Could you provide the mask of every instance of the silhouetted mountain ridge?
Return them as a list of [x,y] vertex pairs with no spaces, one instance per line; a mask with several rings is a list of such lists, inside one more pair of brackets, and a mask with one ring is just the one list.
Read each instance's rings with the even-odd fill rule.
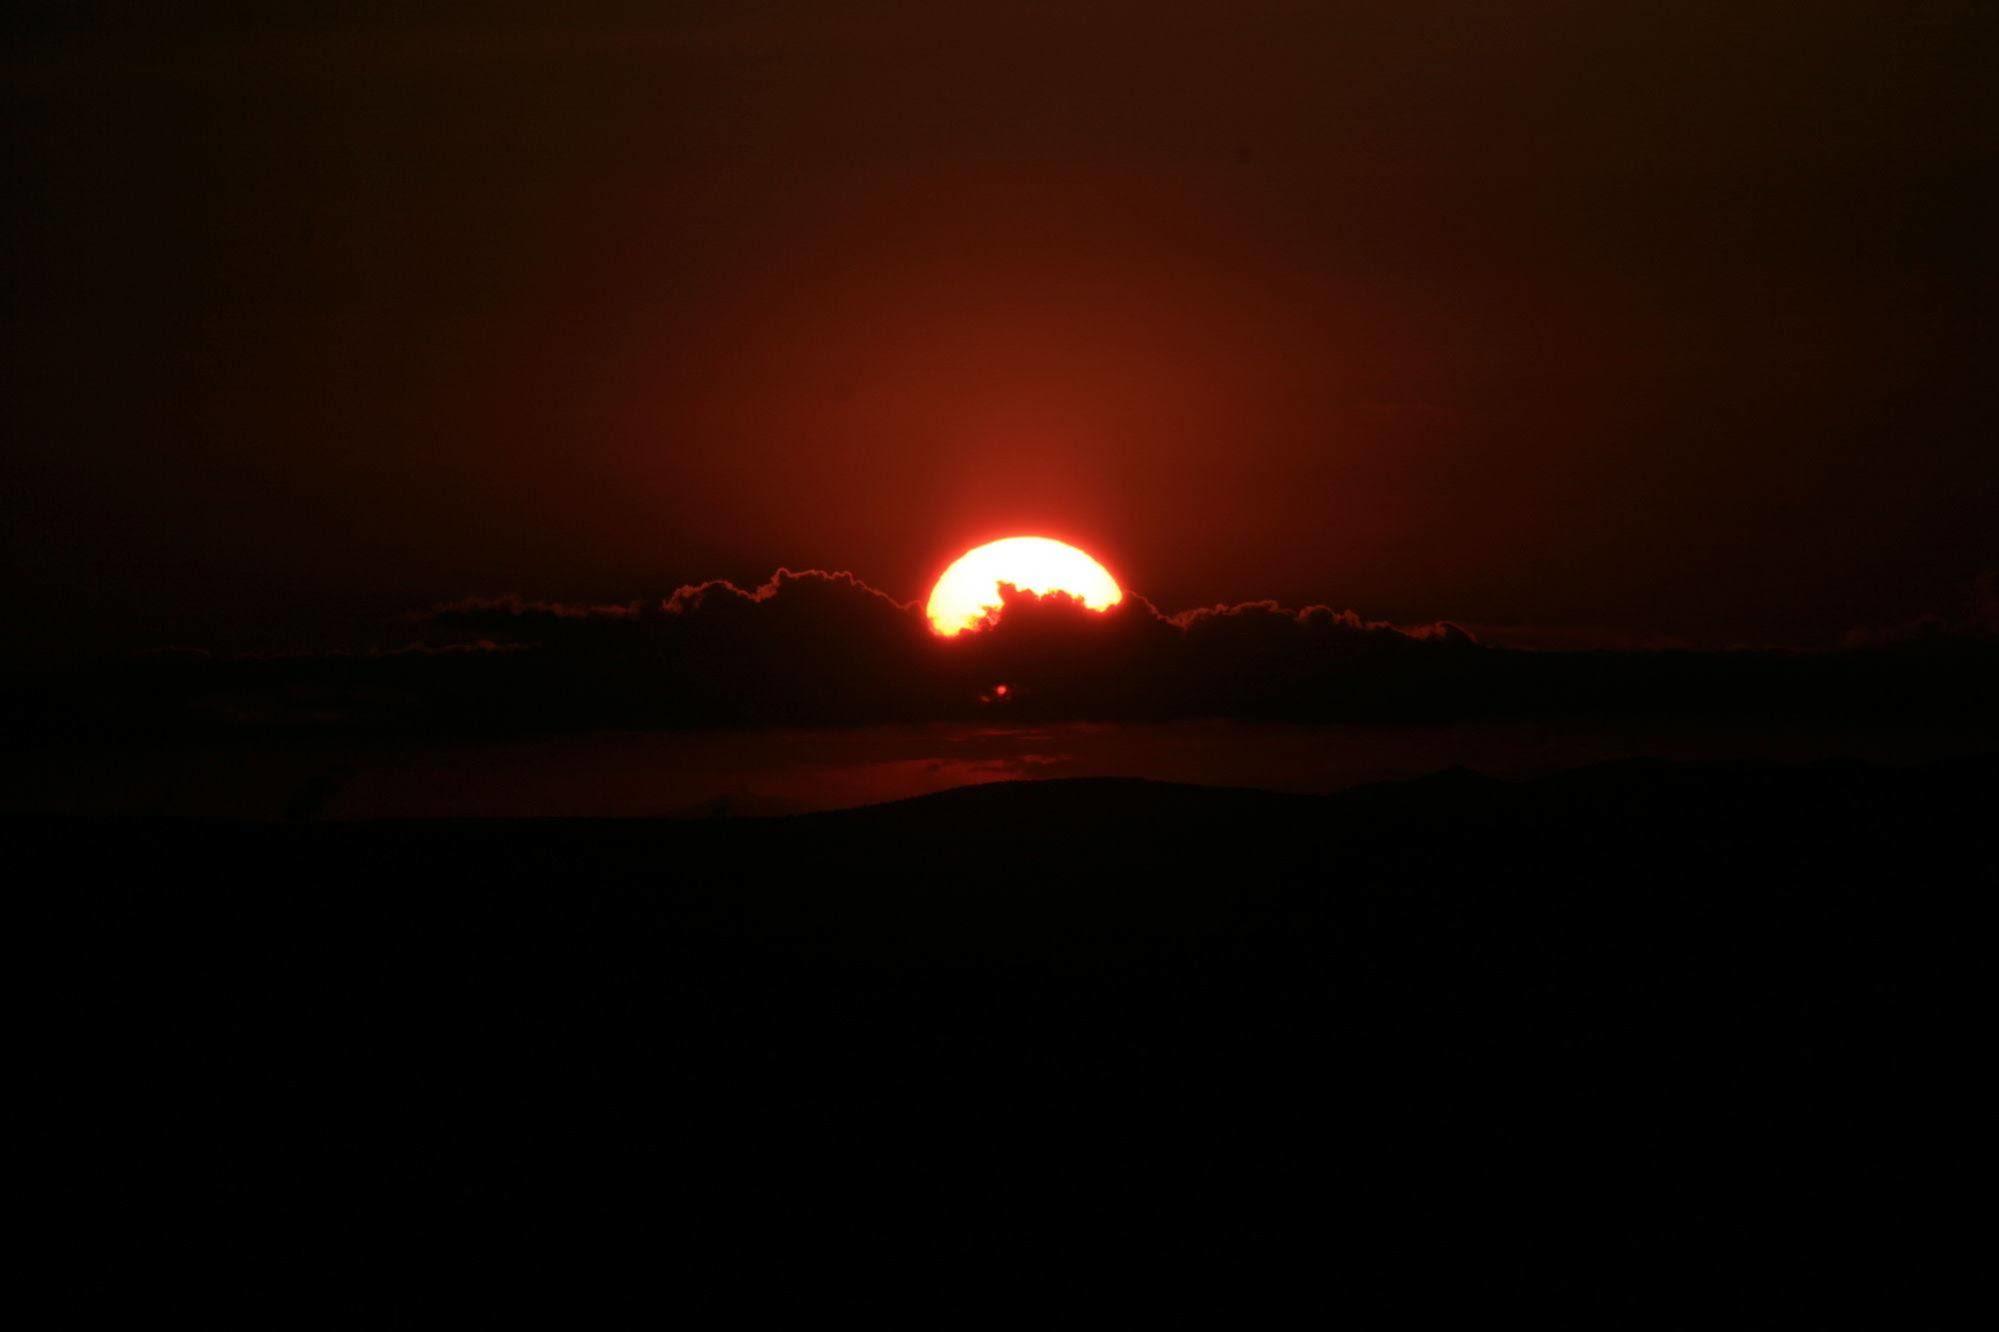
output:
[[[1456,771],[1319,798],[1110,780],[996,784],[852,811],[772,819],[270,823],[8,819],[11,926],[29,945],[34,1141],[62,1184],[36,1197],[54,1234],[85,1217],[117,1286],[78,1282],[84,1310],[201,1296],[217,1322],[269,1316],[269,1292],[311,1289],[327,1322],[558,1314],[627,1322],[658,1312],[643,1291],[590,1273],[646,1270],[685,1312],[738,1320],[749,1310],[935,1309],[916,1288],[978,1289],[982,1311],[1026,1315],[1066,1288],[1079,1316],[1406,1316],[1534,1304],[1557,1322],[1925,1323],[1941,1297],[1933,1264],[1962,1240],[1949,1206],[1973,1126],[1974,1032],[1963,994],[1985,888],[1999,878],[1999,756],[1918,766],[1620,763],[1514,782]],[[1018,1293],[975,1285],[995,1265],[1036,1274]]]

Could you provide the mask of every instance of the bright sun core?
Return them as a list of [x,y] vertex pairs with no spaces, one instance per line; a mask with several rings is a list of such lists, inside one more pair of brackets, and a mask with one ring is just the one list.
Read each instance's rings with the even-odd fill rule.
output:
[[1122,600],[1122,591],[1107,571],[1087,553],[1057,540],[1032,536],[1007,538],[976,547],[956,560],[937,581],[930,596],[926,612],[935,632],[948,637],[977,626],[989,612],[1003,605],[998,586],[1003,582],[1038,595],[1061,591],[1075,597],[1092,610],[1104,611]]

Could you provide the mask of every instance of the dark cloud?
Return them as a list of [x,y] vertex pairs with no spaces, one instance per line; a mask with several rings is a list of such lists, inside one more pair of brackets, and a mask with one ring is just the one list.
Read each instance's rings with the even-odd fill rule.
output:
[[[782,570],[754,590],[719,581],[687,586],[660,600],[582,606],[505,597],[458,600],[405,618],[406,648],[372,655],[217,657],[181,652],[101,665],[7,695],[10,732],[160,732],[315,728],[480,735],[601,728],[822,725],[993,718],[1135,720],[1201,716],[1326,721],[1433,721],[1683,714],[1860,718],[1916,712],[1990,715],[1985,688],[1999,645],[1973,631],[1992,620],[1990,589],[1963,631],[1884,640],[1840,652],[1533,652],[1485,645],[1451,622],[1403,628],[1322,605],[1293,610],[1267,600],[1167,614],[1135,593],[1104,614],[1066,597],[1003,589],[1005,606],[984,628],[948,640],[932,635],[919,605],[898,601],[848,573]],[[1889,650],[1913,641],[1951,643],[1948,652]]]
[[1956,615],[1926,614],[1909,621],[1888,627],[1862,626],[1849,630],[1844,639],[1846,646],[1855,649],[1926,648],[1947,653],[1959,651],[1969,644],[1999,642],[1999,570],[1986,570],[1973,580],[1967,597]]
[[1124,718],[1197,715],[1308,715],[1339,706],[1361,676],[1380,675],[1390,661],[1414,664],[1475,646],[1469,633],[1446,623],[1406,630],[1320,605],[1293,611],[1267,601],[1165,614],[1135,593],[1107,613],[1092,612],[1064,594],[1040,596],[1003,585],[1004,607],[983,629],[944,641],[931,633],[919,605],[896,601],[849,574],[782,570],[753,591],[720,581],[685,587],[660,603],[581,607],[500,598],[465,601],[438,608],[418,622],[433,646],[479,641],[521,643],[616,674],[620,684],[641,684],[622,673],[630,665],[672,689],[675,710],[700,719],[759,722],[918,719],[956,716],[994,705],[1037,716]]

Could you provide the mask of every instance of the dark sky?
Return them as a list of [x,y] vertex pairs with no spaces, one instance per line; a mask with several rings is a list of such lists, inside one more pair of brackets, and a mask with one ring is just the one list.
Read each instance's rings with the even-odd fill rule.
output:
[[35,656],[170,642],[228,647],[327,646],[408,608],[473,594],[624,601],[711,576],[755,583],[779,565],[845,569],[909,599],[966,545],[1019,531],[1075,540],[1165,609],[1260,597],[1581,637],[1813,643],[1954,605],[1999,555],[1994,373],[1994,46],[1990,7],[1958,3],[1077,5],[607,5],[46,5],[8,21],[6,589],[15,652]]

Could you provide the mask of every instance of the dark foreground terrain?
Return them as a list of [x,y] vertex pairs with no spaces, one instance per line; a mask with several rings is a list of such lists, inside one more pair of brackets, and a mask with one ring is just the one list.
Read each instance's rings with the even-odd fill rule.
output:
[[25,1100],[36,1270],[53,1276],[76,1324],[118,1309],[206,1323],[416,1325],[556,1316],[582,1326],[747,1316],[780,1305],[816,1321],[856,1308],[947,1327],[999,1315],[1030,1324],[1146,1318],[1221,1326],[1301,1307],[1370,1324],[1420,1324],[1441,1308],[1550,1324],[1924,1324],[1970,1255],[1971,1147],[1985,1038],[1960,1005],[1994,881],[1999,760],[1910,767],[1617,764],[1516,784],[1459,774],[1317,798],[1099,781],[986,786],[867,810],[775,820],[302,823],[11,821],[9,932],[25,959]]

